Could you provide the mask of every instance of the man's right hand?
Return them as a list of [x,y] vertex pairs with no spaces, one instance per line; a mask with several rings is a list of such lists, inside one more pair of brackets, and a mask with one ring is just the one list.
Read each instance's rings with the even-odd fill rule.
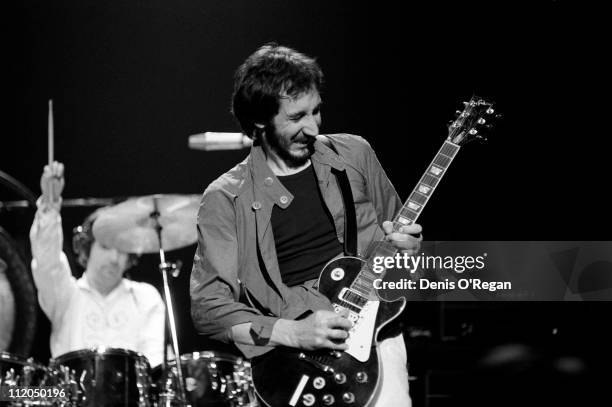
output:
[[283,345],[308,350],[314,350],[324,348],[336,350],[346,350],[349,346],[344,342],[348,337],[348,332],[352,327],[352,323],[347,319],[345,315],[325,310],[318,310],[304,319],[295,321],[280,319],[275,325],[273,331],[271,340]]
[[42,195],[42,199],[45,204],[52,204],[58,202],[61,197],[65,183],[64,178],[64,165],[59,162],[55,161],[50,165],[45,165],[43,173],[40,180]]

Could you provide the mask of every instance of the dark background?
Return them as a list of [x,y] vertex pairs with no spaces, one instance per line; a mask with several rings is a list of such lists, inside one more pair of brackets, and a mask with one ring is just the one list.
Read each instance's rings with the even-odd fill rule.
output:
[[[187,136],[204,131],[239,131],[229,111],[233,70],[258,46],[273,40],[317,57],[326,75],[322,133],[345,132],[362,135],[372,144],[401,197],[405,199],[446,136],[446,124],[473,93],[494,100],[503,117],[486,144],[471,144],[461,151],[420,221],[429,240],[609,240],[608,149],[602,123],[604,108],[604,29],[601,10],[554,1],[516,3],[464,2],[452,7],[440,4],[414,6],[385,1],[360,4],[347,1],[103,1],[27,1],[9,6],[4,16],[4,102],[0,148],[0,168],[39,194],[39,176],[47,158],[47,100],[53,98],[55,114],[55,157],[66,164],[65,198],[138,196],[156,193],[200,194],[210,182],[246,155],[248,151],[206,152],[188,149]],[[605,337],[605,319],[609,317],[609,303],[485,304],[421,304],[404,320],[406,327],[421,326],[433,333],[430,342],[445,343],[445,336],[475,338],[460,330],[468,322],[490,343],[518,339],[540,349],[549,348],[553,327],[565,326],[556,353],[572,352],[588,359]],[[207,349],[213,346],[195,335],[190,325],[187,286],[193,246],[168,255],[185,262],[184,271],[174,284],[183,350]],[[34,212],[15,208],[0,213],[0,222],[22,245]],[[146,256],[132,277],[159,285],[155,256]],[[48,357],[46,322],[42,316],[33,354],[42,360]],[[93,208],[63,209],[66,234]],[[0,201],[22,198],[2,187]]]

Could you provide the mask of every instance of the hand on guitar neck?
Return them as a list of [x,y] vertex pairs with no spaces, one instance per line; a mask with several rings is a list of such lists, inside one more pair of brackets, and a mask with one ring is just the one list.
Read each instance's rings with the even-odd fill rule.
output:
[[392,221],[386,221],[381,225],[385,233],[385,240],[390,241],[396,248],[410,255],[416,255],[420,249],[422,227],[418,224],[414,224],[402,226],[395,230],[394,230]]

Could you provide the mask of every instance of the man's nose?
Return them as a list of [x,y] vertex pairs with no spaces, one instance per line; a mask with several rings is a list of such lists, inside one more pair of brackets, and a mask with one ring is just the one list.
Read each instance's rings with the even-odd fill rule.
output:
[[305,124],[303,128],[303,133],[308,136],[314,137],[318,136],[319,132],[319,125],[318,121],[316,117],[312,115],[311,115],[309,116],[308,116]]

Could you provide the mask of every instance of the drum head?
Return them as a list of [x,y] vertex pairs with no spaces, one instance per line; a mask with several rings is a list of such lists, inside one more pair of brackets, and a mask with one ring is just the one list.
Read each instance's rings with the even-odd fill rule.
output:
[[131,350],[119,348],[106,348],[103,347],[99,348],[90,348],[73,351],[66,353],[54,358],[55,364],[62,364],[69,361],[76,360],[81,360],[92,359],[103,356],[120,356],[136,360],[142,360],[148,364],[147,358],[143,355],[137,352]]
[[95,349],[83,349],[69,352],[61,355],[53,359],[56,364],[61,364],[65,362],[77,359],[83,359],[92,358],[96,355]]

